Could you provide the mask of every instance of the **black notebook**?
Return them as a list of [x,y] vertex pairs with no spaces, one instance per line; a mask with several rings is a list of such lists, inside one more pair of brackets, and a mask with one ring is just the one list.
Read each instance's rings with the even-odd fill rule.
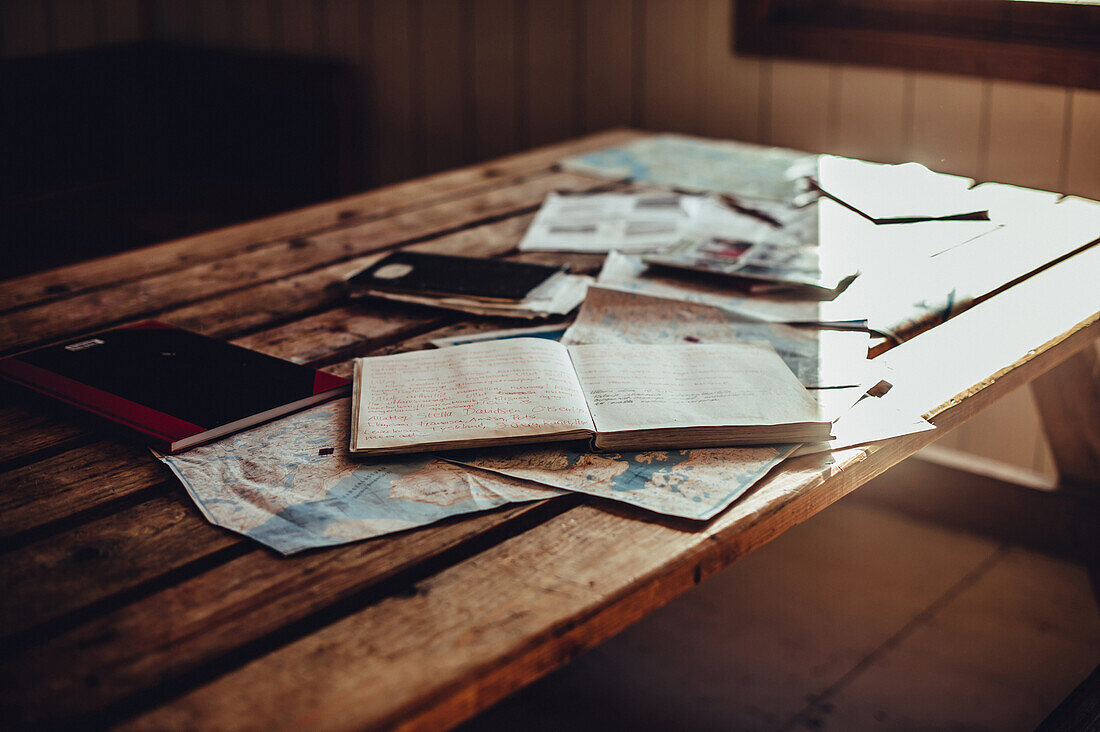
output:
[[0,376],[109,419],[144,435],[155,447],[168,452],[176,452],[346,393],[351,382],[343,378],[162,323],[147,321],[31,351],[0,360]]
[[397,251],[350,278],[349,283],[352,289],[373,290],[424,295],[454,295],[490,300],[521,301],[535,288],[565,269],[560,267],[495,259],[453,256],[409,251]]

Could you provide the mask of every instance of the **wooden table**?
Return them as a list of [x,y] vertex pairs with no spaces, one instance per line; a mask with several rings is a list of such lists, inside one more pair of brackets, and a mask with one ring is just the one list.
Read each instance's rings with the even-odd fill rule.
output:
[[[653,519],[642,512],[580,496],[515,506],[388,537],[285,559],[205,521],[175,479],[137,443],[5,386],[0,414],[0,520],[2,704],[6,722],[88,722],[137,728],[202,727],[436,728],[456,723],[592,647],[936,439],[936,431],[789,462],[729,510],[705,526]],[[107,326],[152,316],[279,356],[346,374],[353,357],[421,347],[429,337],[467,327],[457,315],[385,305],[347,306],[340,298],[340,280],[394,247],[507,257],[546,193],[622,187],[554,169],[560,157],[630,139],[638,133],[615,131],[433,176],[269,219],[7,282],[0,289],[0,349],[7,352]],[[1009,391],[1034,379],[1044,412],[1058,415],[1053,447],[1067,475],[1096,476],[1096,398],[1067,387],[1089,382],[1095,359],[1100,251],[1095,245],[1040,272],[885,354],[897,374],[895,393],[946,431]],[[595,271],[600,257],[539,255],[524,259],[571,262],[577,270]]]

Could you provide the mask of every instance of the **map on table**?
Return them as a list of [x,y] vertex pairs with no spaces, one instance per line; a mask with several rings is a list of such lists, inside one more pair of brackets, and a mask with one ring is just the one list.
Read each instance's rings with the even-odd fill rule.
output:
[[448,458],[467,465],[561,489],[570,490],[619,501],[662,514],[698,520],[710,519],[727,507],[796,449],[798,444],[733,448],[708,448],[681,450],[605,453],[589,453],[573,448],[507,448],[448,454]]
[[781,148],[766,148],[742,143],[710,140],[677,135],[657,135],[616,147],[606,148],[566,159],[561,163],[564,170],[614,179],[626,179],[691,190],[723,192],[739,196],[780,201],[793,201],[806,192],[805,178],[815,175],[817,156]]
[[379,462],[364,462],[348,456],[349,399],[336,400],[183,453],[158,457],[175,472],[207,520],[256,540],[283,554],[365,539],[432,523],[449,517],[495,508],[507,503],[530,501],[560,495],[559,491],[542,488],[497,474],[470,469],[426,455],[404,456]]
[[766,341],[772,346],[804,386],[810,388],[858,386],[871,379],[874,364],[866,359],[870,340],[866,332],[798,328],[782,324],[749,319],[718,307],[637,292],[593,285],[589,290],[578,316],[562,338],[564,344],[614,343],[619,344],[731,343],[747,341]]
[[866,331],[867,322],[861,308],[850,308],[835,301],[820,301],[792,297],[750,296],[736,294],[727,287],[706,282],[673,277],[652,271],[640,257],[613,251],[607,255],[597,279],[597,284],[607,287],[688,302],[705,304],[724,309],[748,318],[778,323],[818,325]]

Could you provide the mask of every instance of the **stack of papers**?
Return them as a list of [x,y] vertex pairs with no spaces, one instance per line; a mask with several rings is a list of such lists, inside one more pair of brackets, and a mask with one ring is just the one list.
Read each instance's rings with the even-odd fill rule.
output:
[[[930,171],[916,164],[891,165],[665,135],[565,160],[564,169],[697,191],[548,196],[518,248],[525,251],[607,252],[597,280],[557,271],[516,270],[514,276],[491,271],[501,260],[473,260],[465,274],[447,264],[437,269],[384,269],[407,261],[379,262],[354,293],[482,315],[533,318],[579,311],[573,324],[464,334],[432,341],[440,347],[531,337],[562,342],[510,344],[508,368],[471,368],[430,369],[431,388],[419,388],[412,369],[392,368],[388,388],[367,389],[382,401],[366,421],[380,424],[405,408],[418,436],[434,435],[446,421],[465,417],[426,402],[451,399],[451,385],[518,383],[505,389],[510,396],[555,385],[546,405],[529,400],[511,416],[521,427],[539,418],[553,426],[569,409],[596,422],[595,411],[611,413],[631,428],[561,430],[556,436],[633,433],[657,403],[691,414],[742,384],[691,370],[709,356],[763,351],[820,420],[822,432],[785,439],[832,438],[817,443],[738,446],[699,447],[710,442],[604,442],[622,449],[594,453],[583,441],[499,446],[495,433],[479,448],[359,462],[350,457],[349,402],[327,404],[166,460],[209,519],[286,553],[394,532],[472,511],[578,492],[681,518],[706,520],[720,513],[788,456],[844,448],[934,428],[889,394],[890,372],[868,357],[869,325],[880,333],[898,333],[970,303],[1023,267],[1035,268],[1058,254],[1034,246],[1045,226],[1062,225],[1067,248],[1095,238],[1097,206],[1060,203],[1023,192]],[[748,389],[765,422],[770,416],[775,389]],[[494,406],[484,399],[471,410],[477,419],[496,420]],[[544,352],[555,352],[561,367],[548,377]],[[654,347],[674,349],[646,361],[636,354]],[[458,350],[423,360],[460,363]],[[483,361],[504,348],[475,353]],[[660,444],[674,449],[637,449]]]
[[370,297],[460,311],[483,316],[534,318],[568,314],[583,300],[590,277],[568,274],[564,268],[497,259],[463,257],[399,250],[348,278],[348,290],[351,297]]
[[486,317],[496,317],[532,319],[566,315],[576,308],[583,300],[587,287],[594,279],[588,276],[562,273],[534,290],[522,300],[517,302],[495,302],[460,296],[429,296],[371,290],[358,291],[357,295],[374,297],[394,301],[458,311]]

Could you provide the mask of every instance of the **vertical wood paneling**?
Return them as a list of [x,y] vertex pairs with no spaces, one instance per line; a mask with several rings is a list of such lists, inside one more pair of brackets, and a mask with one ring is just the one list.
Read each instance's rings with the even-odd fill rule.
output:
[[53,50],[70,50],[89,47],[103,42],[102,17],[99,7],[87,0],[51,0],[51,16],[53,21],[54,41]]
[[282,25],[280,20],[276,29],[277,8],[273,4],[273,0],[241,0],[239,13],[241,27],[238,41],[242,47],[255,50],[268,50],[281,46]]
[[140,0],[102,0],[103,24],[105,34],[104,41],[110,43],[118,43],[137,40],[141,38],[145,31],[144,25],[145,17]]
[[528,20],[528,101],[529,111],[527,144],[538,145],[567,138],[572,134],[576,115],[574,107],[577,97],[575,86],[577,77],[578,49],[576,5],[572,0],[533,0],[527,4]]
[[364,71],[368,66],[368,42],[370,31],[370,0],[326,0],[323,16],[325,24],[321,31],[326,54],[343,62],[353,69],[355,78],[354,96],[351,100],[353,118],[346,121],[344,130],[355,138],[347,142],[347,149],[343,152],[347,173],[358,188],[370,183],[370,172],[374,165],[368,145],[371,126],[369,119],[370,91]]
[[1074,90],[1071,109],[1069,151],[1066,175],[1066,192],[1100,200],[1100,91],[1092,90]]
[[362,14],[369,12],[369,5],[363,0],[324,0],[323,20],[325,24],[319,36],[323,39],[323,50],[325,55],[342,60],[358,68],[364,63],[363,52],[364,40],[362,36],[363,21]]
[[371,79],[374,91],[370,113],[375,121],[375,133],[372,146],[377,156],[376,179],[381,183],[404,179],[411,174],[411,159],[412,85],[408,2],[404,0],[382,0],[372,4]]
[[700,38],[704,6],[700,0],[647,0],[645,7],[645,79],[644,120],[646,128],[661,131],[697,132],[700,128],[703,73],[702,68],[704,48]]
[[919,72],[915,76],[912,128],[911,159],[939,171],[970,176],[978,176],[981,114],[981,81],[977,79]]
[[203,44],[224,48],[236,46],[240,43],[242,21],[241,14],[242,6],[236,2],[225,2],[221,0],[197,0],[198,32]]
[[705,76],[702,94],[702,112],[701,131],[708,136],[752,142],[763,141],[759,116],[761,88],[761,61],[733,55],[731,50],[733,21],[731,3],[726,0],[707,0],[706,7],[704,44],[705,48]]
[[282,21],[282,50],[294,54],[311,55],[323,50],[320,43],[320,30],[324,24],[324,5],[313,0],[276,0],[276,12]]
[[474,21],[473,73],[474,119],[473,140],[475,159],[482,160],[516,150],[518,144],[516,132],[516,45],[515,32],[516,15],[514,0],[475,0],[473,7]]
[[906,85],[903,71],[844,66],[840,68],[840,81],[837,99],[834,103],[837,111],[835,138],[832,148],[837,154],[858,157],[880,162],[904,162],[907,156],[906,141],[909,120],[903,116],[907,108],[904,97]]
[[40,0],[3,0],[0,4],[0,26],[2,26],[2,44],[4,56],[17,56],[39,54],[51,50],[53,45],[52,32],[48,7]]
[[617,126],[629,126],[631,119],[633,82],[632,77],[632,36],[634,3],[630,0],[605,0],[585,4],[586,44],[585,95],[585,117],[587,131],[596,131]]
[[422,45],[424,97],[424,160],[427,170],[438,170],[457,166],[465,160],[466,143],[464,105],[464,79],[472,73],[472,69],[466,68],[462,45],[462,23],[461,14],[465,4],[449,0],[423,0],[422,27]]
[[1055,190],[1060,182],[1062,162],[1066,90],[1061,88],[1011,82],[993,81],[992,85],[988,153],[988,160],[985,177],[992,180],[1048,190]]
[[829,65],[790,61],[774,61],[770,64],[771,70],[770,108],[768,138],[769,144],[816,152],[827,151],[831,148],[830,111],[833,90],[831,69]]
[[198,18],[198,6],[195,0],[152,0],[152,7],[155,36],[161,39],[182,42],[197,41],[201,40]]

